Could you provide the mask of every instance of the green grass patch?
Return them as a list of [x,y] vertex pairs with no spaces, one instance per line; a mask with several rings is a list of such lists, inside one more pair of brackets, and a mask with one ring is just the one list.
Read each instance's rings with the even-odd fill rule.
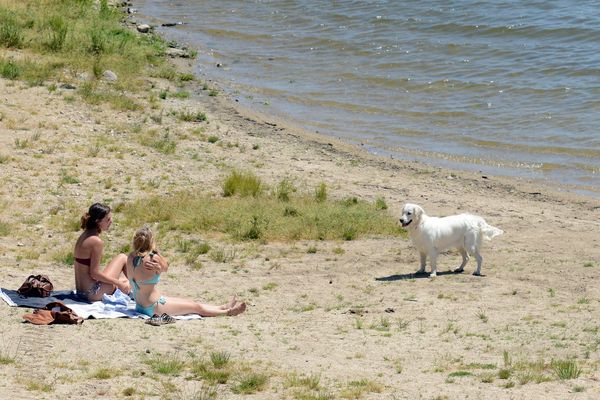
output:
[[7,222],[0,220],[0,237],[4,237],[9,235],[11,232],[11,225]]
[[177,118],[182,121],[187,122],[202,122],[207,120],[207,117],[205,113],[198,111],[192,111],[187,110],[176,113]]
[[559,379],[564,380],[573,379],[578,378],[582,371],[578,366],[576,360],[553,360],[551,363],[551,367]]
[[144,362],[151,367],[153,371],[160,374],[169,375],[178,375],[185,368],[185,363],[176,355],[158,355],[147,360]]
[[101,368],[94,371],[90,374],[91,379],[96,379],[105,380],[110,379],[121,374],[121,372],[112,368]]
[[[376,209],[374,205],[365,201],[359,201],[350,207],[343,201],[332,200],[320,202],[308,195],[294,197],[288,202],[282,202],[272,194],[240,197],[236,196],[222,197],[212,197],[200,192],[189,191],[176,193],[169,196],[152,196],[126,205],[123,210],[123,221],[127,226],[135,227],[158,222],[164,229],[196,234],[215,233],[226,234],[238,241],[259,239],[265,241],[326,240],[347,240],[365,236],[399,236],[406,237],[406,233],[398,225],[395,220],[386,213]],[[289,212],[291,206],[294,210],[293,214]]]
[[263,391],[267,386],[269,379],[267,375],[259,373],[250,373],[240,378],[238,383],[231,388],[232,392],[238,394],[251,394]]
[[[118,8],[111,6],[105,1],[100,1],[99,7],[94,7],[91,0],[40,1],[36,0],[5,1],[0,4],[0,48],[19,48],[26,55],[39,61],[39,65],[47,65],[51,67],[41,72],[44,76],[28,76],[29,72],[23,71],[11,79],[21,79],[38,84],[42,81],[48,79],[56,80],[63,79],[66,70],[75,80],[79,74],[93,72],[95,77],[100,72],[99,65],[106,65],[117,74],[120,89],[136,91],[148,86],[143,77],[148,73],[156,73],[166,65],[164,54],[167,45],[164,40],[153,34],[141,35],[123,25],[123,14]],[[0,72],[4,68],[0,64]]]
[[144,133],[140,133],[137,137],[139,143],[144,146],[150,147],[161,153],[166,154],[172,154],[176,151],[177,144],[171,137],[169,133],[167,132],[163,134],[160,133],[156,130],[150,130]]
[[236,195],[243,197],[251,196],[256,197],[263,191],[263,185],[261,181],[257,176],[250,172],[242,172],[234,170],[227,176],[222,184],[223,196],[228,197]]

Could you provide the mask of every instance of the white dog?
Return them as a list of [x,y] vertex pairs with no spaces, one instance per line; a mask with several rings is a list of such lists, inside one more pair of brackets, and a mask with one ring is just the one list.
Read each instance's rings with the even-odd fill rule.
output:
[[453,272],[462,272],[469,259],[469,253],[477,259],[477,268],[473,275],[479,276],[481,272],[482,260],[479,250],[481,246],[482,238],[489,240],[503,233],[501,229],[488,225],[482,217],[466,214],[455,215],[441,218],[427,216],[420,206],[413,204],[405,204],[400,221],[403,227],[407,229],[413,243],[419,252],[420,256],[420,268],[418,273],[425,273],[426,260],[429,255],[431,267],[431,277],[435,277],[437,272],[437,257],[439,253],[450,248],[456,248],[462,256],[462,264]]

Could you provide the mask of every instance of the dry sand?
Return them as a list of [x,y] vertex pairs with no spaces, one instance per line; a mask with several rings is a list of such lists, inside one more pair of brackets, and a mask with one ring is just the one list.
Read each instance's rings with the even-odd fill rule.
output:
[[[87,320],[80,326],[34,326],[22,322],[21,315],[29,310],[0,304],[0,398],[22,399],[169,398],[209,398],[190,368],[194,361],[220,351],[229,352],[232,375],[227,384],[216,385],[217,398],[296,399],[341,398],[396,399],[600,399],[600,291],[597,278],[600,267],[600,201],[560,192],[538,183],[446,170],[420,164],[377,158],[332,139],[315,136],[236,108],[235,103],[224,95],[211,97],[197,88],[192,99],[164,100],[153,110],[145,93],[137,101],[145,104],[144,111],[118,112],[106,106],[87,106],[67,89],[28,88],[23,83],[0,80],[0,221],[10,228],[0,239],[1,287],[15,289],[29,273],[48,273],[58,290],[73,289],[73,269],[57,260],[70,252],[78,233],[69,228],[93,201],[106,201],[113,205],[146,196],[195,187],[218,195],[223,177],[234,167],[255,172],[263,181],[272,185],[289,176],[301,190],[311,191],[321,182],[327,182],[332,198],[354,196],[371,201],[382,196],[388,205],[390,218],[397,218],[404,201],[420,203],[431,216],[467,211],[481,215],[491,224],[505,230],[505,234],[484,245],[483,277],[473,277],[474,260],[463,274],[444,274],[434,279],[411,276],[418,267],[418,256],[408,240],[392,238],[363,238],[345,242],[235,243],[209,237],[209,242],[235,255],[228,263],[218,263],[203,255],[201,270],[190,270],[174,247],[162,249],[173,265],[160,284],[164,293],[222,303],[235,293],[249,302],[249,311],[236,318],[210,318],[154,328],[138,320]],[[178,141],[174,155],[165,155],[136,143],[135,125],[169,132]],[[267,376],[266,387],[253,395],[234,394],[239,381],[252,372]],[[118,212],[110,232],[103,234],[109,250],[115,252],[130,239],[132,230],[120,228]],[[581,372],[577,379],[560,380],[552,369],[551,361],[574,359]],[[183,361],[187,366],[175,375],[157,373],[145,360],[158,358]],[[185,109],[206,111],[209,123],[182,123],[167,112]],[[458,265],[460,256],[450,253],[439,258],[439,271],[449,271]],[[294,373],[318,381],[322,397],[293,380]],[[214,145],[189,133],[197,126],[220,139]],[[155,80],[156,90],[172,88],[168,82]],[[502,373],[503,368],[513,372],[506,380]],[[155,123],[162,107],[162,124]]]

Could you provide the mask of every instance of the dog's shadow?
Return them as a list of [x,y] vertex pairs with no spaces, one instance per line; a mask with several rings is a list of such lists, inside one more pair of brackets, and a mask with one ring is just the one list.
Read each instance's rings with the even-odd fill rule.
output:
[[[405,280],[418,279],[429,278],[429,273],[425,272],[421,273],[415,272],[416,273],[389,275],[391,276],[379,277],[375,278],[376,281],[394,281]],[[445,271],[437,272],[437,277],[448,275],[454,275],[463,274],[465,271],[457,272],[450,270],[452,271]],[[480,277],[484,277],[483,273]]]

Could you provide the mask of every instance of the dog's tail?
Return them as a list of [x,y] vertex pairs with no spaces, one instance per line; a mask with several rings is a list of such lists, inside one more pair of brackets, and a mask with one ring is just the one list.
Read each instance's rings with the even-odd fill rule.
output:
[[504,231],[500,229],[493,226],[489,225],[483,220],[481,220],[479,225],[480,227],[481,232],[486,240],[490,240],[497,236],[498,236],[504,233]]

